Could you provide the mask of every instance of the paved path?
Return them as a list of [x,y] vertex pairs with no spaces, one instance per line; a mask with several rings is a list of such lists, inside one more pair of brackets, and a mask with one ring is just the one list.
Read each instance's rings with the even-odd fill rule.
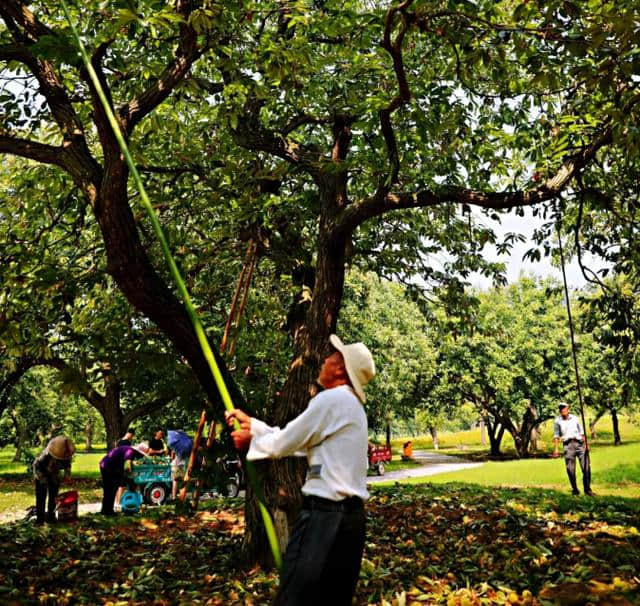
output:
[[[17,511],[11,510],[0,514],[0,524],[4,524],[23,519],[26,513],[26,509]],[[78,511],[79,515],[83,515],[93,513],[98,513],[101,508],[101,502],[95,503],[83,503],[78,505]]]
[[476,467],[482,465],[482,463],[467,462],[461,462],[460,458],[433,451],[422,451],[418,450],[413,452],[413,459],[423,464],[419,467],[411,467],[407,469],[387,472],[384,476],[374,476],[367,479],[367,483],[375,483],[393,480],[400,480],[408,478],[429,476],[454,471]]

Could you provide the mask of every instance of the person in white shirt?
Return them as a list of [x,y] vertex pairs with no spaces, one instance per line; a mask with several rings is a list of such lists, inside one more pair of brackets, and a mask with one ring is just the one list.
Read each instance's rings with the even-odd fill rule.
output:
[[364,387],[375,375],[374,361],[367,347],[361,343],[345,345],[336,335],[330,335],[330,343],[336,350],[324,360],[317,381],[325,389],[309,401],[308,408],[283,428],[271,427],[237,409],[225,414],[230,427],[236,419],[241,426],[231,434],[237,450],[248,450],[247,459],[252,460],[290,456],[306,456],[308,463],[307,479],[302,488],[303,508],[290,536],[284,559],[279,589],[274,606],[351,605],[359,573],[365,538],[364,502],[368,497],[366,486],[368,433],[366,414],[362,405],[365,400]]
[[590,461],[584,433],[578,418],[573,415],[569,414],[569,406],[562,401],[558,406],[560,414],[554,421],[554,448],[553,457],[559,457],[559,443],[562,439],[563,444],[565,464],[573,495],[579,495],[576,479],[575,461],[577,456],[582,470],[584,493],[593,496],[590,486]]

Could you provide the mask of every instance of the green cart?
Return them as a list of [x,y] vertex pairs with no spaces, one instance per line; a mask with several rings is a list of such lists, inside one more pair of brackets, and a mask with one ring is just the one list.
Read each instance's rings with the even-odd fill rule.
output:
[[163,504],[171,493],[172,482],[170,458],[166,457],[154,457],[152,458],[146,458],[138,462],[134,462],[132,467],[133,473],[133,479],[137,487],[143,495],[144,502],[151,505],[159,505]]

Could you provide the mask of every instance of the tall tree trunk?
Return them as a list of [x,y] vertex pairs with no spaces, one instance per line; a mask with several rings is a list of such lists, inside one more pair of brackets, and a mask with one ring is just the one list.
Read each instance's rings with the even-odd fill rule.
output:
[[93,414],[89,413],[85,427],[85,452],[92,452],[93,450],[94,421]]
[[530,440],[530,448],[531,452],[536,452],[538,449],[538,443],[540,436],[539,432],[537,428],[533,428],[531,429]]
[[529,405],[529,409],[531,413],[531,418],[533,425],[530,429],[529,433],[530,451],[533,452],[537,451],[539,435],[538,426],[536,422],[538,416],[537,411],[533,405]]
[[22,461],[25,446],[27,445],[29,438],[27,428],[27,424],[13,411],[11,416],[15,431],[15,443],[16,451],[12,460],[14,462],[18,462]]
[[601,408],[596,414],[596,416],[590,421],[589,426],[590,435],[591,439],[596,439],[596,433],[595,426],[601,417],[605,414],[606,410],[605,408]]
[[438,438],[437,429],[436,427],[432,425],[433,426],[429,426],[429,431],[432,438],[432,439],[434,450],[438,450],[439,448],[439,442]]
[[614,440],[614,445],[621,445],[621,438],[619,430],[619,422],[617,412],[615,408],[611,408],[610,411],[612,421]]
[[504,434],[505,428],[497,421],[493,421],[488,416],[486,420],[488,432],[487,433],[489,437],[490,445],[490,457],[501,457],[501,444]]
[[391,428],[389,420],[386,425],[386,445],[389,449],[391,446]]
[[486,446],[487,441],[486,436],[486,423],[484,419],[481,419],[479,423],[480,429],[480,434],[481,444],[482,446]]
[[530,449],[532,433],[538,424],[538,417],[537,412],[534,406],[530,404],[523,414],[522,420],[519,428],[515,427],[513,423],[508,419],[504,424],[513,437],[517,454],[519,458],[527,458],[530,454]]
[[[295,357],[290,366],[286,382],[276,403],[273,421],[278,426],[282,427],[305,409],[309,400],[317,391],[316,380],[321,362],[330,351],[329,337],[335,330],[343,293],[345,266],[345,239],[331,239],[328,235],[331,231],[334,215],[331,211],[342,187],[339,176],[331,176],[319,181],[320,203],[325,210],[321,215],[317,260],[311,302],[304,320],[295,326],[293,334]],[[272,513],[281,546],[286,545],[291,527],[295,521],[302,503],[301,487],[306,473],[306,461],[299,458],[289,458],[284,460],[261,463],[258,467],[264,478],[265,498]],[[243,557],[247,563],[257,562],[270,563],[272,558],[258,509],[249,488],[245,503],[246,529],[243,548]]]
[[107,448],[111,449],[115,447],[118,441],[124,433],[125,428],[123,414],[120,405],[120,386],[118,381],[112,377],[108,376],[105,378],[106,388],[105,394],[101,407],[99,411],[103,418],[106,434]]

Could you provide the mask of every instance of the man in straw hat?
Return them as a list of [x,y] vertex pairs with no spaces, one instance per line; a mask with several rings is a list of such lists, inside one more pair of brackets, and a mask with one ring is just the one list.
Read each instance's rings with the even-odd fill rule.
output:
[[335,335],[330,335],[330,342],[335,350],[324,360],[317,381],[325,390],[311,399],[306,410],[283,428],[271,427],[237,409],[225,414],[230,427],[236,419],[242,427],[231,434],[236,448],[247,451],[247,459],[253,460],[291,456],[306,456],[308,463],[307,479],[302,488],[303,507],[289,540],[284,559],[279,591],[275,601],[276,606],[350,605],[358,578],[365,537],[364,501],[369,496],[366,487],[368,434],[366,414],[362,405],[365,400],[364,387],[375,375],[373,356],[363,343],[345,344]]
[[[36,505],[36,520],[38,524],[42,524],[46,521],[52,523],[56,521],[55,512],[56,505],[55,500],[58,494],[61,480],[60,473],[64,471],[64,482],[69,481],[71,472],[71,460],[76,448],[71,439],[61,434],[51,439],[45,448],[35,459],[33,463],[33,472],[35,483]],[[48,504],[45,518],[45,507],[48,492]]]
[[142,442],[134,446],[122,445],[124,446],[118,446],[107,453],[100,462],[100,468],[103,486],[103,497],[101,511],[102,515],[114,515],[114,500],[119,487],[123,486],[127,486],[132,482],[126,477],[125,464],[130,468],[132,461],[147,456],[149,449],[147,443]]

